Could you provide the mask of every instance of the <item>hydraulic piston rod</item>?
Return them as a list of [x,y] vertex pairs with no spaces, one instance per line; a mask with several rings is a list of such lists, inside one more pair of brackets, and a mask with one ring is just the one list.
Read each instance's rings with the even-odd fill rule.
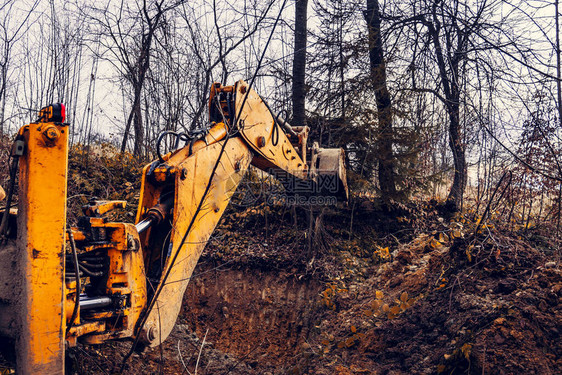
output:
[[100,297],[89,297],[83,294],[80,297],[80,308],[83,310],[93,309],[96,308],[108,306],[112,304],[112,300],[111,298],[106,296]]
[[149,217],[141,221],[135,225],[136,228],[138,233],[140,234],[142,233],[152,226],[154,219],[154,218],[149,216]]

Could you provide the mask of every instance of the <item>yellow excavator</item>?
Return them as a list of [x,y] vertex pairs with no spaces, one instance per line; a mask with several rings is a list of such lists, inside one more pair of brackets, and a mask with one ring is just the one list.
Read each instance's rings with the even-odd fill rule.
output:
[[[323,149],[316,143],[309,147],[307,141],[309,129],[305,126],[292,126],[274,114],[264,100],[243,80],[231,86],[212,84],[209,102],[209,125],[204,131],[183,133],[165,132],[157,139],[158,159],[143,168],[139,205],[135,223],[108,222],[105,213],[125,206],[125,201],[94,201],[85,206],[75,228],[66,226],[68,145],[69,126],[65,121],[64,105],[52,105],[41,110],[37,121],[24,126],[18,131],[11,153],[10,185],[6,190],[0,226],[0,346],[14,348],[17,374],[64,374],[65,349],[80,344],[99,344],[109,340],[130,339],[135,345],[154,346],[161,344],[171,332],[181,307],[182,298],[199,257],[250,164],[280,177],[289,194],[330,196],[345,201],[348,193],[342,149]],[[172,145],[171,151],[163,155],[159,150],[163,144]],[[17,208],[11,203],[19,180]]]

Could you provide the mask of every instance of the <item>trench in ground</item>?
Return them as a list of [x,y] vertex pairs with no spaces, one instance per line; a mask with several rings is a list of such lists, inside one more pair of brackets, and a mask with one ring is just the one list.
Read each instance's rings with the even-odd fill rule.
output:
[[184,297],[183,307],[178,320],[178,325],[185,325],[196,334],[199,339],[206,338],[214,348],[235,358],[257,372],[285,373],[306,359],[307,339],[313,330],[321,310],[318,297],[323,285],[320,281],[299,279],[294,270],[265,270],[258,268],[247,268],[234,269],[216,268],[200,263]]

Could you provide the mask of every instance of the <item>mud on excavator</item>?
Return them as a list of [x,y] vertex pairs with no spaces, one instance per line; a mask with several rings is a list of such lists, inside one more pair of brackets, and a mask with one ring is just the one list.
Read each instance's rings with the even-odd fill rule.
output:
[[[13,349],[17,374],[64,374],[65,348],[83,344],[99,344],[109,340],[127,339],[146,346],[157,346],[165,340],[175,324],[187,285],[203,249],[250,164],[281,177],[291,194],[330,195],[345,200],[348,194],[343,149],[326,149],[307,145],[308,131],[307,126],[292,126],[273,114],[265,101],[242,80],[231,86],[212,84],[209,102],[210,125],[206,130],[195,133],[164,132],[159,138],[157,147],[173,138],[174,149],[164,155],[158,152],[158,158],[143,169],[139,204],[135,224],[108,221],[104,216],[108,211],[125,206],[125,201],[93,201],[85,207],[76,227],[66,226],[69,124],[65,123],[64,106],[60,104],[49,106],[40,111],[38,120],[22,127],[17,134],[11,153],[11,183],[7,189],[0,230],[0,347]],[[17,173],[19,180],[17,208],[11,207]]]

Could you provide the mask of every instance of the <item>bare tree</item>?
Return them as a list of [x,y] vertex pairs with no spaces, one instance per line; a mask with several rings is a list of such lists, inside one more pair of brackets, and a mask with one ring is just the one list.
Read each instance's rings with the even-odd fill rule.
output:
[[15,43],[22,37],[28,27],[28,20],[33,14],[39,3],[39,0],[36,0],[30,4],[28,10],[22,15],[13,7],[17,4],[15,0],[5,0],[0,6],[0,98],[0,136],[4,134],[5,130],[6,110],[10,64]]
[[[421,93],[431,93],[441,101],[446,111],[448,123],[448,141],[453,160],[453,181],[447,200],[453,211],[461,209],[465,188],[467,183],[466,138],[467,134],[464,126],[467,111],[463,112],[463,100],[469,95],[467,82],[474,77],[470,74],[478,69],[488,69],[492,64],[483,57],[483,51],[493,50],[494,46],[483,38],[484,31],[499,32],[504,25],[500,22],[496,25],[490,20],[494,8],[498,2],[478,2],[471,4],[458,0],[449,2],[441,0],[429,0],[418,3],[412,3],[398,7],[398,17],[390,17],[394,22],[393,28],[400,31],[405,25],[408,29],[409,39],[405,42],[414,46],[415,54],[410,55],[411,62],[406,68],[412,76],[411,90]],[[428,74],[422,81],[415,77],[419,74]],[[432,74],[439,78],[434,84],[430,78]],[[475,66],[475,70],[469,68]]]
[[159,27],[164,14],[177,4],[165,5],[165,0],[142,0],[141,4],[135,1],[135,7],[131,8],[123,0],[119,6],[109,3],[103,8],[97,8],[93,7],[89,9],[88,16],[98,30],[100,42],[106,51],[110,52],[115,61],[110,60],[119,71],[124,80],[131,86],[133,92],[131,102],[131,108],[126,122],[120,151],[125,152],[132,124],[134,131],[133,154],[140,157],[143,152],[144,134],[142,108],[142,92],[151,61],[151,54],[156,31]]

